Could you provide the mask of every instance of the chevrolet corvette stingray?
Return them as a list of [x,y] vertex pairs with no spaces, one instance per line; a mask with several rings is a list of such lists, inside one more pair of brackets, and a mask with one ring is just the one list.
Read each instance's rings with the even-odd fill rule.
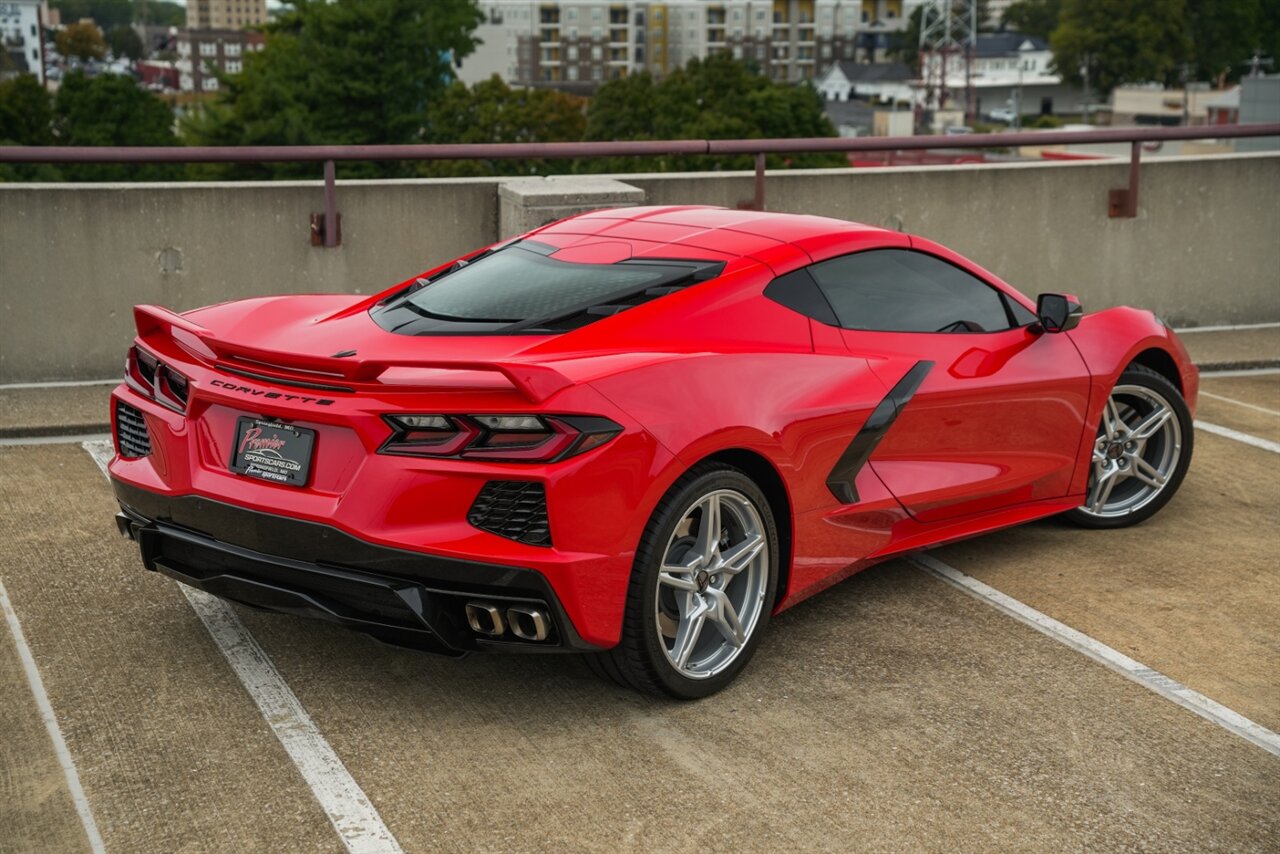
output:
[[116,455],[110,465],[120,530],[139,544],[144,566],[225,599],[266,610],[322,618],[390,643],[454,656],[477,652],[582,652],[600,674],[637,689],[691,700],[720,690],[747,666],[772,615],[866,567],[892,557],[1059,513],[1090,528],[1115,528],[1145,521],[1174,496],[1191,460],[1198,375],[1178,337],[1150,311],[1120,307],[1085,315],[1074,296],[1046,292],[1033,301],[991,273],[934,242],[902,233],[820,217],[693,207],[638,207],[578,215],[459,258],[375,295],[291,295],[234,301],[178,314],[156,306],[135,307],[137,334],[111,402]]

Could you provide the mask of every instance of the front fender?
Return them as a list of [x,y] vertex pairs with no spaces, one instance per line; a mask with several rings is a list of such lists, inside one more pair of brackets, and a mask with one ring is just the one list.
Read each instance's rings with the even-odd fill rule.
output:
[[[1115,307],[1084,316],[1077,328],[1065,333],[1075,345],[1085,362],[1091,376],[1088,423],[1098,425],[1107,399],[1123,371],[1136,360],[1152,362],[1152,350],[1163,355],[1176,372],[1186,404],[1194,416],[1198,393],[1199,373],[1179,337],[1150,311],[1128,307]],[[1082,441],[1079,458],[1086,464],[1078,466],[1072,486],[1073,493],[1086,491],[1089,474],[1093,434],[1087,432]]]

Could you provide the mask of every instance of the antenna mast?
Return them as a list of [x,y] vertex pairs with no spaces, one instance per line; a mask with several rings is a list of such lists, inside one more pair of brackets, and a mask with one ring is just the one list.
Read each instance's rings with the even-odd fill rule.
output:
[[964,75],[963,94],[967,122],[976,119],[976,98],[972,77],[979,23],[978,18],[978,0],[927,0],[922,9],[919,51],[920,72],[925,91],[925,109],[946,109],[954,96],[948,76],[958,66],[962,67]]

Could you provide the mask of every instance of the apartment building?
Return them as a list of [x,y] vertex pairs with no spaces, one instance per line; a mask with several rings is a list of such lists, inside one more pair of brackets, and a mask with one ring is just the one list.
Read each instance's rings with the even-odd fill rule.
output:
[[0,62],[0,79],[23,73],[35,75],[41,83],[45,82],[44,52],[41,28],[48,19],[48,10],[43,0],[0,0],[0,50],[4,51],[6,62]]
[[268,22],[267,0],[187,0],[187,28],[192,29],[242,29],[246,27],[262,24]]
[[835,58],[854,59],[858,44],[871,35],[903,29],[914,0],[670,0],[656,3],[645,0],[481,0],[479,5],[486,19],[476,31],[482,45],[459,65],[458,78],[470,84],[495,74],[513,85],[547,86],[588,93],[604,82],[643,70],[660,77],[695,59],[723,52],[753,64],[762,74],[779,81],[798,82],[812,79]]
[[178,88],[184,92],[217,92],[220,85],[217,72],[231,74],[240,73],[245,55],[262,49],[265,41],[263,33],[234,29],[186,29],[178,32],[175,41],[177,58],[173,65],[178,74]]

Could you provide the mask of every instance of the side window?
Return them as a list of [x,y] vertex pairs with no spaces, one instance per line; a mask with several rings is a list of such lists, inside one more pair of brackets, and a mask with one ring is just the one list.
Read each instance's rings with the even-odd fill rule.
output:
[[844,329],[915,332],[990,332],[1008,329],[1023,322],[1023,314],[1030,318],[1030,312],[1008,300],[995,288],[957,267],[927,254],[902,249],[881,249],[857,253],[825,261],[808,268]]

